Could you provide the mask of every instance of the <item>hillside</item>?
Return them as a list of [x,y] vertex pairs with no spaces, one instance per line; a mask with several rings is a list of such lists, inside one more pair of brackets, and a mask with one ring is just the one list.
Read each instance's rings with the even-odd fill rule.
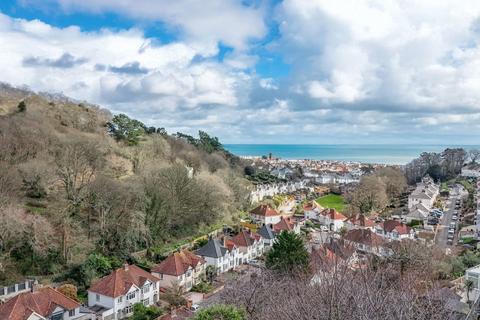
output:
[[[42,94],[0,85],[0,222],[3,226],[0,232],[0,282],[4,284],[26,276],[40,276],[54,281],[72,280],[81,288],[87,286],[92,279],[101,275],[124,260],[132,261],[134,252],[163,252],[168,248],[210,231],[236,218],[236,214],[246,206],[250,183],[244,179],[238,159],[224,150],[218,140],[201,131],[199,139],[179,133],[170,136],[161,128],[147,128],[137,121],[122,115],[114,117],[107,111],[87,103],[80,103],[61,96]],[[145,264],[153,263],[158,256],[151,254],[136,263]]]

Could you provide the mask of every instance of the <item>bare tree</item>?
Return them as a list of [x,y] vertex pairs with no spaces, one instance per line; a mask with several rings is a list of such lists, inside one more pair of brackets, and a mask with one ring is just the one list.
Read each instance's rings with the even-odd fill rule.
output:
[[478,149],[472,149],[468,152],[471,162],[473,163],[477,163],[477,159],[478,161],[480,158],[480,150]]

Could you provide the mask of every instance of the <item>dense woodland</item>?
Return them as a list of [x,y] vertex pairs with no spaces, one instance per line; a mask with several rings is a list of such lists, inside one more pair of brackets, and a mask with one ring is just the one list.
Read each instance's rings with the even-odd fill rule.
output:
[[243,176],[243,167],[238,165],[239,159],[225,151],[218,139],[200,131],[198,138],[180,133],[169,136],[163,128],[146,127],[143,123],[123,115],[112,116],[108,111],[61,97],[39,94],[2,85],[0,89],[0,225],[0,282],[7,283],[30,275],[52,277],[54,281],[73,280],[81,287],[88,286],[91,279],[105,274],[125,260],[144,264],[150,261],[131,261],[139,257],[131,254],[146,249],[146,253],[159,252],[169,244],[208,232],[235,218],[237,211],[246,208],[250,184]]

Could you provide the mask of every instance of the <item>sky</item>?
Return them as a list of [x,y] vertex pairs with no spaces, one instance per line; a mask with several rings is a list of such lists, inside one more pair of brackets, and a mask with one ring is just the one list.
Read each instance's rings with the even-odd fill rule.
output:
[[41,91],[64,94],[70,97],[101,105],[115,113],[126,113],[150,126],[165,127],[169,133],[182,132],[192,134],[204,129],[225,143],[356,144],[480,144],[480,0],[470,0],[224,0],[0,0],[0,81]]

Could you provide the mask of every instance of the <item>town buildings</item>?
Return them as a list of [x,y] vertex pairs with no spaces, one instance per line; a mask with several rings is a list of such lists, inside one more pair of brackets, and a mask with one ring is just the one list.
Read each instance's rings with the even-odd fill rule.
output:
[[137,266],[125,264],[124,266],[114,271],[110,274],[102,278],[91,286],[88,290],[88,307],[95,312],[100,320],[114,320],[127,318],[132,315],[134,303],[141,303],[148,307],[157,302],[159,298],[160,279]]
[[339,212],[335,209],[331,208],[332,209],[325,209],[320,212],[318,216],[318,219],[320,223],[326,226],[327,226],[330,231],[339,232],[342,227],[344,227],[344,220],[347,219],[343,214]]
[[409,195],[408,200],[408,205],[409,213],[406,217],[407,221],[409,222],[413,220],[423,220],[427,218],[430,211],[432,209],[437,197],[439,194],[439,187],[433,180],[430,176],[425,176],[420,183],[418,183],[415,190]]
[[239,264],[247,263],[248,261],[256,258],[262,255],[264,250],[264,243],[262,238],[259,234],[249,231],[245,230],[241,230],[238,234],[234,236],[231,240],[239,250]]

